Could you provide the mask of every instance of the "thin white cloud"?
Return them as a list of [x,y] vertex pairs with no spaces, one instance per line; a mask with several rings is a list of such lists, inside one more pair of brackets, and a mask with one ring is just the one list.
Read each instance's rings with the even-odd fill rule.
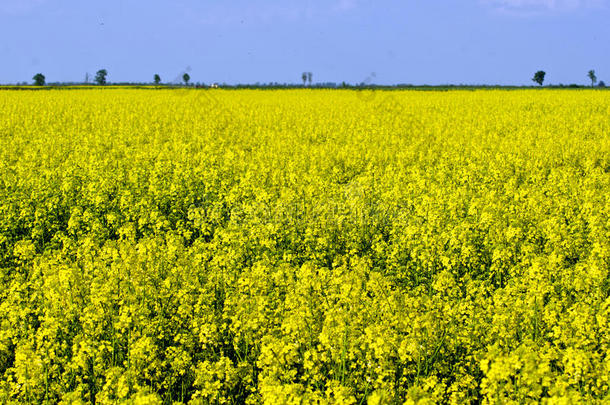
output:
[[34,10],[41,5],[47,1],[45,0],[0,0],[0,14],[16,15],[20,15],[29,13]]
[[338,12],[344,11],[348,11],[353,9],[357,7],[357,0],[339,0],[335,2],[335,6],[333,8],[334,11],[340,11]]
[[481,0],[482,3],[498,11],[513,14],[532,14],[532,15],[551,12],[558,13],[564,13],[579,10],[592,9],[604,7],[607,0]]

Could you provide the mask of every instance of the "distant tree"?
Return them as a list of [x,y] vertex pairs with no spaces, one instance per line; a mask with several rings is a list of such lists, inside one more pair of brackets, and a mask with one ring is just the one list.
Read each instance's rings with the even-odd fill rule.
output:
[[182,77],[184,82],[187,86],[190,79],[190,75],[188,73],[184,73]]
[[305,86],[307,81],[308,76],[307,72],[303,72],[302,75],[302,79],[304,87]]
[[38,73],[33,77],[34,83],[37,86],[44,86],[45,84],[45,76],[43,75],[44,74]]
[[85,84],[88,84],[89,82],[89,73],[87,72],[85,76]]
[[159,85],[161,81],[160,75],[156,74],[154,76],[154,81],[155,85]]
[[312,72],[308,72],[307,75],[307,76],[309,83],[310,87],[312,84],[312,76],[313,76]]
[[98,85],[105,85],[107,82],[107,75],[108,73],[106,69],[102,69],[96,72],[95,81]]
[[532,80],[541,86],[542,86],[545,78],[546,72],[542,71],[537,71],[532,79]]
[[597,78],[594,70],[590,70],[588,73],[588,76],[591,81],[592,84],[590,85],[593,87],[597,81]]
[[602,88],[606,87],[606,85],[604,81],[603,80],[598,83],[598,87]]

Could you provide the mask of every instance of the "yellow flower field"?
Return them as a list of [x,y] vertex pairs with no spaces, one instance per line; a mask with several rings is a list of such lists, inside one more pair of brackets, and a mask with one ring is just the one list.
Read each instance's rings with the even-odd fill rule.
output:
[[596,90],[366,91],[336,90],[204,90],[107,88],[39,91],[0,91],[0,403],[278,404],[593,403],[610,400],[610,93]]

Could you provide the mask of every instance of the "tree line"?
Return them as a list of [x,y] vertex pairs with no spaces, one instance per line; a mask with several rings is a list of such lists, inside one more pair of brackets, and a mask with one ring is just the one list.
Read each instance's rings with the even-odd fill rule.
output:
[[[98,70],[94,79],[95,83],[102,86],[107,84],[107,79],[108,73],[106,69]],[[540,70],[536,72],[531,80],[541,86],[543,86],[546,75],[545,71]],[[46,86],[46,78],[42,73],[38,73],[31,79],[34,81],[34,85],[39,86]],[[312,85],[313,72],[303,72],[301,78],[303,82],[303,86],[306,86],[308,81],[310,86]],[[598,81],[595,70],[589,70],[587,76],[591,82],[591,87],[594,87]],[[160,85],[162,80],[159,74],[154,74],[153,81],[155,85]],[[191,78],[188,73],[183,73],[182,78],[185,85],[188,85]],[[604,81],[599,81],[598,87],[606,87]]]
[[[535,73],[533,78],[531,80],[541,86],[543,85],[545,79],[546,73],[545,71],[540,70]],[[597,77],[595,71],[596,70],[589,70],[587,74],[587,76],[591,82],[591,87],[594,87],[597,82]],[[605,87],[605,85],[604,81],[600,81],[598,86],[601,87]]]

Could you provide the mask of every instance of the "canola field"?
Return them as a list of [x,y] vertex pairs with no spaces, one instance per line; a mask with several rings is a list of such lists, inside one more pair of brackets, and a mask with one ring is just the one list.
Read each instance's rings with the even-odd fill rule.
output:
[[540,403],[553,404],[600,403],[610,400],[610,93],[592,90],[446,91],[246,90],[111,89],[0,91],[0,403],[125,404],[326,404]]

